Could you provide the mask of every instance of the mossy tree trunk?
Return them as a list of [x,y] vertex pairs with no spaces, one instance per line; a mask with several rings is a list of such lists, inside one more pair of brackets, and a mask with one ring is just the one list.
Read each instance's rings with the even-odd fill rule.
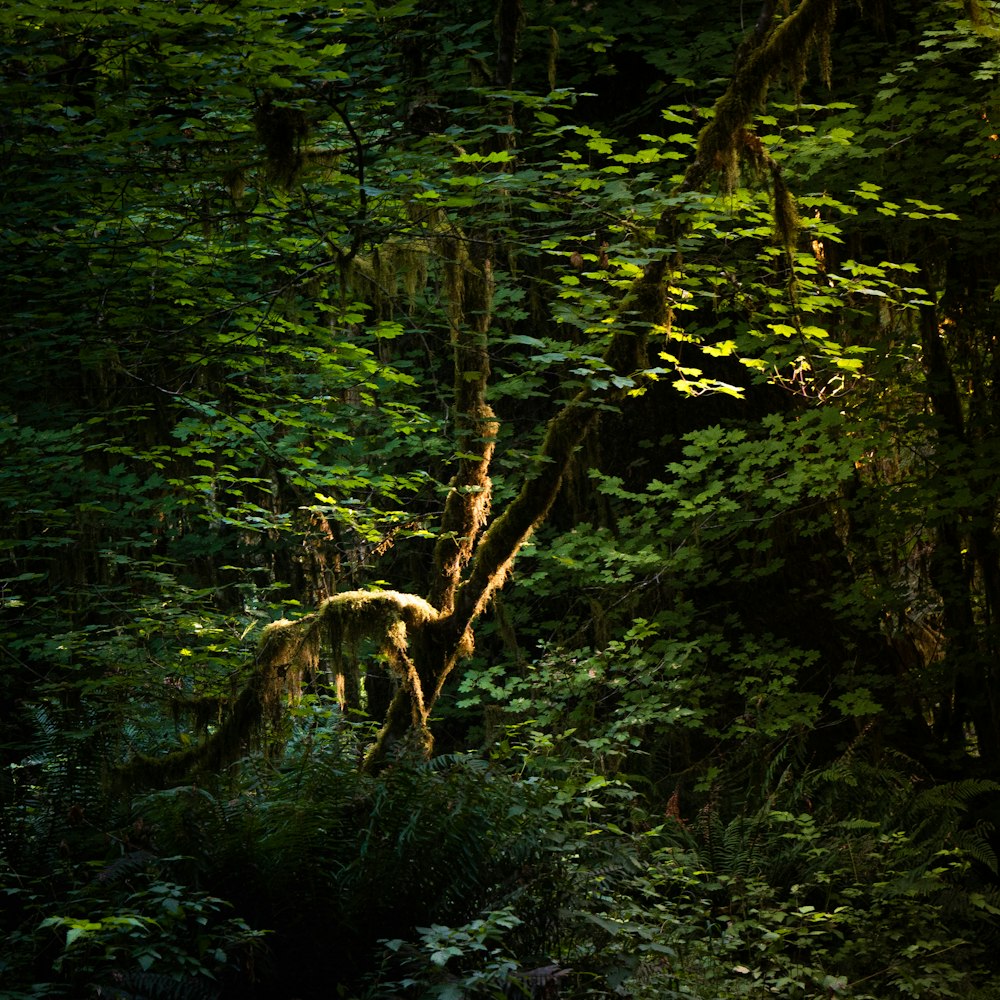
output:
[[[490,470],[499,423],[487,399],[494,245],[489,233],[466,234],[455,222],[441,218],[436,240],[446,279],[453,360],[458,465],[446,499],[425,598],[409,593],[353,591],[332,596],[310,615],[269,625],[258,652],[254,679],[214,741],[224,740],[232,752],[250,729],[275,711],[279,694],[299,686],[302,675],[316,668],[320,647],[329,646],[336,658],[363,638],[377,643],[398,682],[378,738],[365,761],[368,769],[380,768],[392,747],[403,741],[425,755],[433,745],[428,719],[456,663],[472,649],[474,624],[507,576],[522,545],[549,514],[577,450],[597,422],[601,407],[623,400],[645,368],[649,331],[670,328],[667,276],[676,263],[668,253],[650,263],[624,299],[603,359],[622,387],[609,390],[582,389],[549,420],[541,446],[517,495],[498,516],[492,516]],[[783,71],[800,80],[809,51],[816,50],[825,73],[835,0],[803,0],[793,12],[775,23],[774,4],[765,3],[758,21],[739,52],[736,71],[700,141],[678,191],[699,191],[715,178],[732,185],[740,162],[771,177],[774,192],[776,227],[782,241],[794,236],[794,207],[777,168],[749,130],[750,121],[764,101],[769,83]],[[510,88],[522,15],[520,0],[500,0],[496,22],[499,32],[495,84]],[[684,226],[675,210],[658,220],[659,235],[676,235]],[[220,751],[207,745],[198,753],[217,764]]]

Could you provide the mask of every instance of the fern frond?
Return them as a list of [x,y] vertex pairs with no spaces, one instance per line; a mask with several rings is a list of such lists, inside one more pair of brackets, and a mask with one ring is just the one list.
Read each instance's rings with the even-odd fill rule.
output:
[[98,996],[112,997],[116,1000],[217,1000],[220,992],[201,980],[192,978],[179,980],[163,975],[139,971],[116,976],[114,983],[105,987],[98,987]]
[[93,882],[99,884],[109,884],[125,880],[131,876],[148,870],[151,864],[157,860],[154,854],[144,850],[138,850],[130,852],[106,865],[94,876]]

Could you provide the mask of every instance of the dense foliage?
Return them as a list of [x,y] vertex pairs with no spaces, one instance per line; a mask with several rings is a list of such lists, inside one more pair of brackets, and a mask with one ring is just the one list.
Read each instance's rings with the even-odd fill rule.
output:
[[1000,479],[1000,263],[995,252],[1000,3],[722,2],[561,4],[533,1],[321,5],[64,1],[0,5],[4,369],[0,373],[0,891],[0,997],[735,997],[996,998],[1000,907],[995,825],[1000,811]]

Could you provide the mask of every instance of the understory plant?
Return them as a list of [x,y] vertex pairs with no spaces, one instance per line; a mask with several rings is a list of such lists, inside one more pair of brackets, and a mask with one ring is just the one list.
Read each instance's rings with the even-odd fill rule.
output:
[[[990,827],[974,819],[998,793],[991,782],[924,783],[907,759],[886,757],[864,739],[826,765],[811,766],[794,731],[722,743],[723,751],[665,797],[648,775],[627,766],[642,757],[622,736],[625,715],[596,712],[576,731],[524,719],[498,732],[489,752],[445,755],[426,761],[403,754],[376,776],[358,768],[371,728],[350,723],[334,705],[310,696],[296,713],[291,738],[279,753],[249,755],[236,768],[212,781],[117,797],[40,772],[4,809],[4,940],[0,954],[7,997],[251,997],[444,998],[533,995],[724,998],[783,996],[797,998],[991,997],[1000,905]],[[691,733],[699,724],[679,716],[672,723]]]
[[244,919],[234,914],[230,903],[175,878],[179,858],[161,858],[138,848],[109,861],[99,860],[64,866],[55,878],[42,872],[15,871],[6,866],[1,876],[6,909],[4,942],[0,951],[0,970],[5,987],[0,994],[9,1000],[20,997],[113,997],[117,1000],[167,1000],[172,997],[211,1000],[229,993],[234,984],[254,982],[254,961],[260,952],[265,932],[251,928]]
[[1000,903],[990,829],[972,818],[998,791],[991,782],[969,781],[941,787],[919,782],[905,760],[873,762],[873,748],[860,744],[828,766],[813,769],[785,748],[759,775],[759,786],[741,784],[749,769],[734,760],[732,771],[715,770],[682,812],[676,797],[655,807],[642,778],[595,773],[580,744],[564,734],[551,737],[523,722],[495,744],[492,767],[507,780],[535,790],[522,804],[536,850],[515,881],[496,886],[471,920],[431,922],[382,941],[383,959],[356,996],[440,998],[557,995],[649,998],[848,997],[858,1000],[898,1000],[905,997],[996,997],[995,960]]

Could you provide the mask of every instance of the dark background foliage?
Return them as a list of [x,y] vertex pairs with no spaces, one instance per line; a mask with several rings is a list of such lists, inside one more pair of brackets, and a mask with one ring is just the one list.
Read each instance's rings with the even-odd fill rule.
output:
[[[3,368],[0,372],[0,997],[626,996],[631,997],[995,997],[999,698],[998,387],[996,200],[1000,10],[994,3],[683,3],[348,4],[344,7],[72,0],[0,9],[0,205]],[[336,626],[339,597],[386,593],[385,615]]]

